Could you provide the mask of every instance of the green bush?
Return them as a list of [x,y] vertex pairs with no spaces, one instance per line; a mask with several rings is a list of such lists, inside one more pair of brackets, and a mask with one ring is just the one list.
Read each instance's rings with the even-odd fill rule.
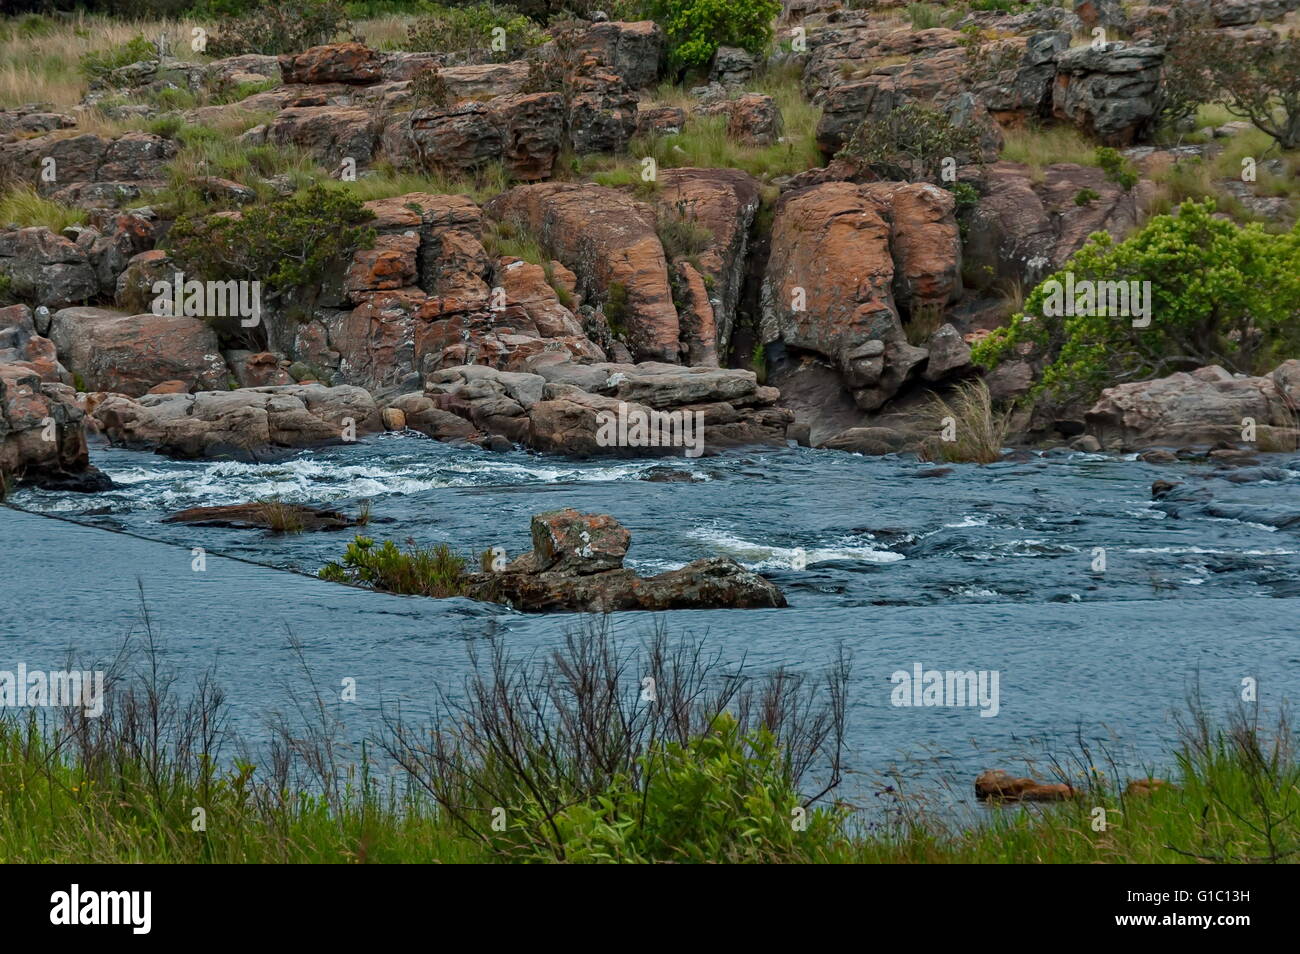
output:
[[757,56],[765,54],[773,39],[773,21],[782,9],[781,0],[649,0],[649,16],[663,28],[667,39],[670,62],[678,71],[707,65],[720,45],[739,47]]
[[[537,25],[514,9],[488,0],[460,6],[434,6],[432,13],[408,26],[408,46],[413,51],[446,53],[473,50],[491,50],[495,60],[506,61],[519,58],[527,49],[541,44],[546,38]],[[504,29],[504,49],[493,50],[495,28]]]
[[548,820],[535,802],[522,806],[523,829],[534,848],[536,861],[550,861],[562,850],[563,860],[573,863],[734,862],[773,863],[814,858],[842,839],[838,818],[830,809],[802,809],[781,749],[772,733],[762,728],[743,735],[734,716],[723,711],[708,732],[682,743],[656,744],[638,759],[642,782],[638,785],[620,774],[596,799],[574,805]]
[[409,538],[404,552],[391,540],[376,548],[374,539],[358,535],[348,546],[340,561],[327,563],[318,573],[320,578],[328,581],[363,585],[388,592],[441,598],[460,595],[463,591],[466,572],[466,560],[454,553],[447,544],[439,544],[429,549],[419,547]]
[[313,46],[329,43],[341,34],[350,30],[352,25],[343,5],[335,0],[302,0],[294,5],[265,4],[255,7],[245,14],[223,22],[219,32],[208,43],[206,52],[215,57],[223,57],[253,53],[275,55],[300,52]]
[[[1243,227],[1214,216],[1214,201],[1182,203],[1177,214],[1153,217],[1142,230],[1118,244],[1106,233],[1095,233],[1061,270],[1035,288],[1009,326],[997,329],[974,348],[975,361],[991,368],[1009,356],[1029,353],[1046,364],[1035,393],[1054,401],[1091,400],[1101,388],[1116,380],[1142,380],[1210,364],[1245,373],[1268,371],[1280,358],[1294,356],[1300,346],[1300,224],[1288,234],[1270,234],[1256,223]],[[1065,284],[1069,274],[1074,282],[1150,282],[1150,318],[1145,327],[1135,327],[1132,318],[1106,314],[1094,306],[1088,315],[1059,315],[1058,283]]]
[[167,237],[167,248],[188,274],[208,280],[262,280],[264,295],[273,299],[292,289],[318,286],[330,267],[346,260],[353,250],[373,241],[374,232],[363,225],[374,216],[355,198],[341,190],[316,185],[294,195],[245,208],[239,216],[200,213],[179,218]]
[[1097,164],[1103,171],[1107,180],[1116,184],[1126,191],[1131,190],[1139,180],[1139,176],[1136,170],[1128,160],[1119,152],[1115,149],[1110,147],[1101,147],[1096,150]]
[[434,67],[419,72],[412,80],[409,89],[412,101],[418,107],[444,107],[451,101],[452,96],[450,88],[438,68]]
[[865,120],[836,155],[872,172],[884,179],[897,181],[936,180],[940,177],[945,159],[952,158],[959,162],[980,157],[980,146],[977,130],[971,125],[955,125],[944,111],[914,103],[895,107],[883,120]]
[[101,78],[112,71],[136,62],[157,59],[157,49],[152,41],[141,35],[137,35],[125,43],[102,51],[92,51],[85,54],[79,60],[79,71],[87,78],[93,80]]

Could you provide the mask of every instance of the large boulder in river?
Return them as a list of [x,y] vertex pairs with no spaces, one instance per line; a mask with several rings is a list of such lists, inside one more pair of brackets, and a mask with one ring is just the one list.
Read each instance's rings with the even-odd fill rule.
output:
[[1180,372],[1161,379],[1123,384],[1105,390],[1085,416],[1087,428],[1107,449],[1128,451],[1157,446],[1209,445],[1224,441],[1235,444],[1255,443],[1261,449],[1294,449],[1298,443],[1296,407],[1300,402],[1300,360],[1293,359],[1280,365],[1271,375],[1257,377],[1235,376],[1217,366],[1204,367],[1190,373]]
[[317,384],[181,394],[151,394],[135,399],[121,395],[107,395],[94,404],[93,415],[106,437],[115,444],[186,458],[228,457],[247,461],[272,460],[294,449],[341,443],[383,430],[382,416],[369,393],[355,386],[328,387]]
[[189,316],[129,315],[107,309],[80,307],[62,309],[53,315],[50,334],[67,369],[82,378],[86,390],[114,392],[139,397],[161,382],[180,380],[190,389],[209,390],[227,387],[229,371],[219,347],[216,333],[203,319]]
[[788,605],[778,586],[727,558],[707,558],[647,579],[622,566],[631,536],[612,516],[580,513],[572,508],[535,515],[532,520],[533,550],[512,561],[501,570],[471,575],[466,596],[502,603],[527,612],[556,611],[609,612],[613,611],[724,608],[770,608]]

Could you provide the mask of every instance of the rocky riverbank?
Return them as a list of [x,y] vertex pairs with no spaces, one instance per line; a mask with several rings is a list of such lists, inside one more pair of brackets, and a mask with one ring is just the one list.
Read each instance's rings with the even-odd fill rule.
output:
[[[948,26],[918,29],[872,13],[790,3],[779,26],[806,34],[807,49],[759,58],[724,46],[685,109],[658,101],[669,58],[662,26],[650,21],[574,23],[525,56],[504,63],[340,41],[278,56],[247,54],[194,63],[163,54],[101,75],[80,106],[63,111],[34,104],[0,111],[0,173],[81,219],[70,227],[0,227],[0,277],[14,305],[0,309],[0,471],[17,481],[103,486],[88,462],[86,436],[178,457],[258,460],[398,429],[495,450],[516,446],[567,457],[712,454],[729,447],[797,444],[869,454],[930,452],[941,426],[929,398],[982,378],[994,402],[1011,408],[1006,443],[1096,451],[1293,450],[1299,445],[1300,366],[1294,358],[1257,377],[1207,365],[1104,388],[1098,397],[1044,410],[1032,401],[1046,358],[1023,347],[990,369],[972,360],[972,347],[1013,316],[1004,288],[1026,289],[1068,262],[1094,232],[1121,241],[1151,216],[1162,168],[1215,157],[1244,124],[1213,129],[1208,143],[1170,147],[1153,142],[1167,55],[1154,14],[1114,20],[1110,7],[971,13]],[[322,276],[258,300],[255,319],[204,306],[175,308],[198,282],[171,236],[182,215],[161,197],[189,147],[184,130],[237,128],[238,149],[304,154],[344,187],[398,174],[464,189],[403,191],[359,203],[367,239],[324,265]],[[728,141],[754,148],[793,142],[776,98],[749,88],[776,74],[796,78],[822,164],[781,172],[686,165],[644,153],[643,142],[720,121]],[[888,179],[850,148],[855,132],[913,106],[937,110],[970,148],[955,153],[956,182],[915,165]],[[1007,138],[1039,123],[1124,150],[1133,180],[1098,166],[1056,161],[1035,167],[1001,157]],[[253,209],[302,193],[274,175],[239,182],[207,174],[190,180],[215,218],[238,222]],[[1209,25],[1213,33],[1258,43],[1290,8],[1237,4]],[[242,83],[261,87],[241,99],[170,111],[155,105],[159,90],[185,90],[204,102]],[[639,182],[560,168],[569,154],[644,173]],[[89,111],[106,109],[121,121],[167,119],[151,130],[91,131]],[[1287,222],[1294,212],[1286,200],[1243,195],[1255,213]],[[1071,37],[1100,23],[1127,36],[1120,41],[1073,47]],[[489,164],[502,170],[501,188],[485,194],[478,177]]]

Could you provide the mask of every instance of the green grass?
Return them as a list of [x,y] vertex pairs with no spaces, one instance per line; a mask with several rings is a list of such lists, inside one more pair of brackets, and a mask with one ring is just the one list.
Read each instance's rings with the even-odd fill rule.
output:
[[40,196],[32,186],[19,186],[0,197],[0,227],[15,225],[22,227],[45,226],[56,233],[69,226],[83,224],[86,219],[85,211],[58,203]]
[[1034,181],[1042,181],[1045,167],[1058,163],[1073,163],[1081,165],[1097,165],[1096,144],[1073,127],[1064,125],[1040,126],[1031,123],[1022,126],[1005,130],[1003,147],[1000,158],[1009,161],[1029,165]]
[[[73,736],[41,734],[35,723],[12,717],[0,721],[0,863],[368,863],[493,862],[511,858],[464,831],[403,775],[395,786],[360,769],[347,770],[329,795],[298,785],[277,794],[262,766],[239,762],[220,770],[202,751],[185,763],[145,751],[96,750],[87,758]],[[1174,755],[1169,785],[1146,795],[1129,795],[1090,766],[1076,782],[1076,798],[1055,804],[993,807],[985,823],[958,830],[910,810],[901,824],[867,830],[856,817],[841,817],[838,833],[823,826],[806,850],[787,847],[766,860],[842,863],[1104,863],[1119,864],[1296,862],[1300,848],[1300,773],[1289,728],[1271,738],[1246,726],[1215,731],[1202,724]],[[654,802],[649,826],[661,827],[688,808],[678,796]],[[695,778],[694,747],[667,763],[676,775]],[[720,788],[703,806],[727,805],[734,796]],[[696,842],[679,845],[684,854],[712,835],[697,831]],[[1097,809],[1105,809],[1105,831],[1096,831]],[[204,830],[196,830],[196,806],[204,810]],[[715,768],[709,768],[712,784],[722,786]]]
[[497,257],[515,257],[537,265],[543,265],[549,269],[551,258],[545,251],[537,237],[523,225],[513,221],[498,221],[490,220],[485,223],[483,238],[483,244],[490,256]]
[[[643,181],[641,159],[651,155],[659,168],[695,167],[710,168],[739,168],[765,182],[821,165],[821,157],[815,141],[815,133],[821,110],[803,97],[796,74],[787,71],[772,74],[753,84],[750,90],[772,96],[782,114],[784,130],[781,142],[762,147],[745,145],[727,135],[727,119],[723,116],[688,116],[681,133],[636,138],[630,143],[627,156],[592,156],[570,161],[574,173],[603,185],[634,188],[645,194],[654,188]],[[661,88],[659,102],[675,105],[677,87]]]

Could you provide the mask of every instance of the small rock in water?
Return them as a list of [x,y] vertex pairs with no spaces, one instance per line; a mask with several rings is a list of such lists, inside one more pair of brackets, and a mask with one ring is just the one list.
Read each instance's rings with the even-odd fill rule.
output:
[[975,792],[978,799],[983,800],[1008,801],[1040,801],[1063,800],[1072,797],[1074,793],[1071,787],[1063,783],[1044,783],[1030,778],[1014,777],[1002,770],[989,770],[980,774],[975,781]]

